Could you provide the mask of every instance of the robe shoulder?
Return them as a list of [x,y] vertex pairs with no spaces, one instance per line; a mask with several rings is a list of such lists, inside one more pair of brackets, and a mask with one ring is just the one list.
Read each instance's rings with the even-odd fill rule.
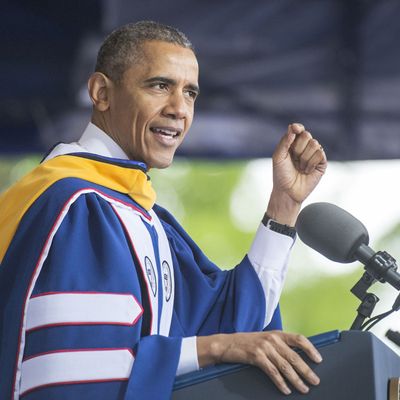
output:
[[[59,156],[40,165],[0,196],[0,231],[1,235],[0,246],[0,263],[3,258],[20,222],[27,212],[35,204],[40,206],[49,195],[54,197],[54,201],[49,202],[50,206],[56,206],[57,200],[62,201],[65,196],[72,195],[70,191],[82,189],[86,186],[98,185],[103,188],[107,188],[116,193],[126,194],[143,208],[149,210],[154,203],[155,195],[145,171],[140,164],[131,161],[109,159],[87,154]],[[63,182],[60,186],[59,182]]]
[[[114,204],[131,209],[145,219],[149,217],[148,212],[127,195],[78,178],[62,178],[44,190],[31,205],[21,220],[1,264],[0,275],[0,327],[1,337],[0,374],[0,392],[10,399],[16,383],[26,399],[71,399],[75,398],[122,399],[169,398],[179,357],[180,338],[169,338],[153,335],[143,340],[151,316],[146,299],[147,293],[136,269],[138,265],[123,227],[113,208]],[[150,385],[146,391],[143,386],[154,378],[153,365],[163,365],[160,388]],[[100,320],[70,320],[68,306],[81,319],[97,313]],[[115,366],[113,370],[95,367],[90,374],[82,367],[88,363]],[[52,373],[35,376],[35,370],[50,368]],[[111,304],[127,312],[118,313],[107,311]],[[53,308],[55,313],[40,313],[40,307]],[[84,308],[94,307],[93,312],[81,313]],[[61,368],[68,364],[71,368]],[[72,307],[78,301],[78,307]]]

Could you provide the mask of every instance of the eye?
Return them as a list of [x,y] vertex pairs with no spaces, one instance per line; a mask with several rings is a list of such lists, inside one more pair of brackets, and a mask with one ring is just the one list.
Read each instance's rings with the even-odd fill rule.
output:
[[163,90],[167,90],[168,88],[168,84],[163,82],[157,82],[159,83],[154,83],[152,86],[153,88]]
[[186,92],[188,96],[192,98],[194,101],[197,98],[198,94],[196,91],[192,90],[187,90]]

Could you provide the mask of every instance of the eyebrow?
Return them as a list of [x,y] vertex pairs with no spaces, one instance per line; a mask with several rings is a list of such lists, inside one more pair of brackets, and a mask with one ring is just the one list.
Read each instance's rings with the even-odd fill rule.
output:
[[[171,85],[176,85],[177,83],[177,81],[173,79],[164,77],[162,76],[157,76],[145,80],[144,83],[153,83],[160,82],[165,83]],[[189,84],[185,87],[197,93],[198,94],[200,94],[200,89],[198,85],[193,84]]]

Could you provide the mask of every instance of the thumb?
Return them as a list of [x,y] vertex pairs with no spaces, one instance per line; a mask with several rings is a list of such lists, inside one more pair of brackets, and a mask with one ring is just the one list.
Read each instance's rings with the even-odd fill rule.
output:
[[276,148],[274,152],[273,158],[276,162],[286,159],[289,155],[290,157],[289,151],[291,146],[296,138],[296,134],[293,131],[293,127],[292,129],[293,124],[292,124],[288,126],[288,131],[283,135]]

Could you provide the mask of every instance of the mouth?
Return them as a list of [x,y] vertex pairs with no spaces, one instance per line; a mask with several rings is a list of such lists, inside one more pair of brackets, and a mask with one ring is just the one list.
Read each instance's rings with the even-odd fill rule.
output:
[[167,139],[172,139],[177,138],[181,135],[182,131],[182,129],[170,127],[151,127],[150,129],[154,134],[159,135]]

